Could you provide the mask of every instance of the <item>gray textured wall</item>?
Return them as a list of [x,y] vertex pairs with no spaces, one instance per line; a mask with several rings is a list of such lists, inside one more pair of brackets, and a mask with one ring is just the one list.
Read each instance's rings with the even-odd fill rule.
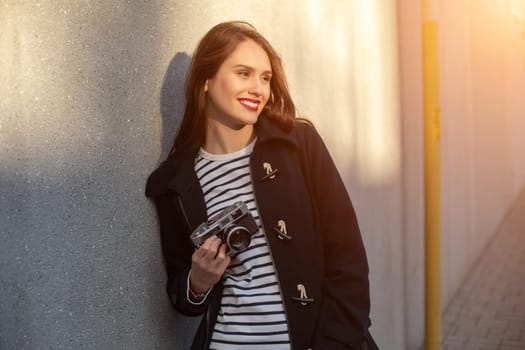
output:
[[395,0],[332,1],[194,1],[61,1],[45,2],[8,0],[0,3],[0,257],[0,349],[187,349],[196,322],[177,315],[167,301],[155,211],[143,194],[146,177],[167,153],[181,110],[181,88],[185,69],[196,42],[211,26],[223,20],[242,19],[250,21],[268,37],[282,55],[292,91],[301,112],[315,121],[333,154],[354,200],[370,259],[371,268],[373,333],[380,344],[390,344],[390,349],[404,349],[400,157],[395,20]]
[[[181,93],[180,87],[189,55],[170,50],[159,25],[168,7],[159,4],[100,1],[75,5],[71,2],[47,4],[13,2],[0,4],[0,91],[1,197],[0,278],[1,284],[0,319],[0,349],[153,349],[184,348],[185,337],[176,334],[191,333],[191,322],[176,322],[164,292],[164,276],[153,208],[143,195],[144,180],[169,144],[167,135],[173,132]],[[161,126],[164,133],[156,134]]]

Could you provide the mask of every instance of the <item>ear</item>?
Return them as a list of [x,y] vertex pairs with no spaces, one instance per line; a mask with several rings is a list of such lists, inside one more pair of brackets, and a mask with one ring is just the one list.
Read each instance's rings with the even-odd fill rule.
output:
[[204,87],[204,92],[208,92],[208,78],[205,82]]

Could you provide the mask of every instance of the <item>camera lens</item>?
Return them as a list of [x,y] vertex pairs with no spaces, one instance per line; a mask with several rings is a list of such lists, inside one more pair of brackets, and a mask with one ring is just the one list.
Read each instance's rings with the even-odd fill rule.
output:
[[225,234],[226,242],[228,246],[231,250],[237,251],[241,251],[247,248],[251,241],[251,235],[247,228],[237,225],[233,225],[225,230]]

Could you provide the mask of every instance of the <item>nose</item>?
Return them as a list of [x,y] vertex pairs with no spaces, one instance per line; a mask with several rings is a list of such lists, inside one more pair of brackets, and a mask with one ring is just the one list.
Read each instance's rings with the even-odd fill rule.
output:
[[249,90],[249,93],[253,95],[258,97],[262,96],[264,92],[264,88],[265,88],[261,79],[257,78],[254,78]]

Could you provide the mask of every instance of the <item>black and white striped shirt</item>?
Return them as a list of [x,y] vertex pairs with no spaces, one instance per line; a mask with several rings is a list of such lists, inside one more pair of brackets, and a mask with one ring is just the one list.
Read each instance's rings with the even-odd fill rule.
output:
[[223,276],[224,288],[216,324],[213,331],[210,349],[223,350],[251,349],[264,350],[290,350],[290,342],[286,317],[279,285],[266,237],[257,208],[250,173],[249,160],[255,141],[246,147],[234,153],[222,155],[210,154],[201,149],[195,161],[195,169],[203,191],[209,218],[239,200],[246,203],[260,229],[252,237],[249,248],[233,256],[230,264]]

